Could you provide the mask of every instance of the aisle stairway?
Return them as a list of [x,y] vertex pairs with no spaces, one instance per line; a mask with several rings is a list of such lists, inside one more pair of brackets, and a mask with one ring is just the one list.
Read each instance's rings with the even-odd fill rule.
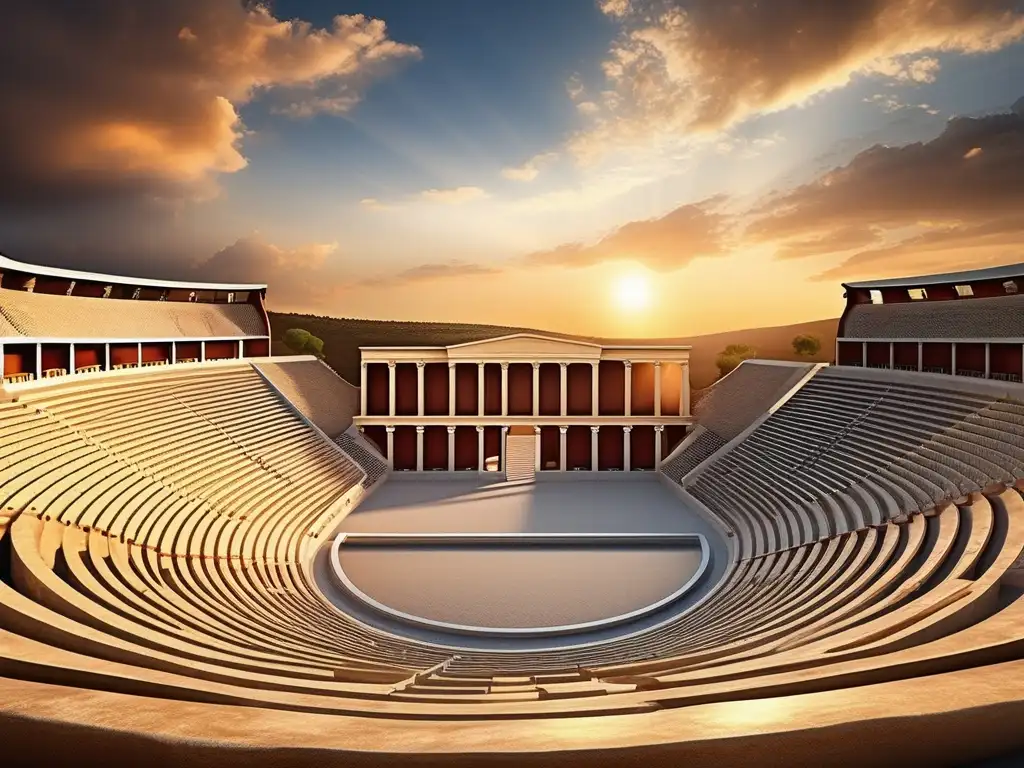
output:
[[507,472],[505,477],[510,481],[523,481],[532,482],[535,478],[535,438],[532,427],[525,428],[513,428],[507,436],[506,455]]

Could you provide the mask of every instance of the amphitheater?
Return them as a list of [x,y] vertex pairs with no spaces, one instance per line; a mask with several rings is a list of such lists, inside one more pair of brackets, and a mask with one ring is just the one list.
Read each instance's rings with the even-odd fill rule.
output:
[[312,356],[272,356],[263,285],[186,284],[61,270],[0,258],[0,732],[4,765],[379,766],[976,765],[1024,750],[1024,299],[1016,294],[1024,266],[848,285],[833,365],[749,360],[706,390],[691,411],[687,348],[527,334],[457,344],[363,349],[359,387]]

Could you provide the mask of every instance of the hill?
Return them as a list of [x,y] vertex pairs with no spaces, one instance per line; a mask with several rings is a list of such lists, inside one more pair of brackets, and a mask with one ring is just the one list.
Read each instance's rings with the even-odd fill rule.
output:
[[[365,320],[269,312],[273,332],[272,353],[276,355],[293,354],[281,341],[288,328],[302,328],[323,340],[326,360],[340,375],[357,386],[359,382],[359,346],[441,346],[478,340],[520,332],[532,332],[565,338],[613,344],[626,344],[636,342],[691,345],[691,382],[695,389],[706,387],[718,377],[714,357],[729,344],[746,344],[755,348],[761,359],[830,361],[834,354],[837,319],[829,319],[782,326],[739,330],[696,336],[643,339],[615,339],[578,336],[520,327],[447,323]],[[815,335],[821,342],[821,352],[814,358],[801,358],[794,353],[791,344],[793,337],[800,334]]]

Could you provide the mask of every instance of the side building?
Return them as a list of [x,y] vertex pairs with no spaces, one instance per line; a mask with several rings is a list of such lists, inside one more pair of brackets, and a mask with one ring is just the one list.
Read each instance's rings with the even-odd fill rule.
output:
[[585,471],[654,471],[684,436],[690,423],[689,347],[605,343],[529,333],[517,334],[446,346],[361,347],[361,402],[356,424],[379,448],[393,470],[411,472],[504,472],[507,476]]
[[1024,263],[969,271],[844,284],[847,305],[840,320],[837,337],[836,362],[840,365],[913,371],[1020,382],[1024,376]]
[[0,255],[0,379],[6,384],[134,367],[268,356],[270,349],[270,325],[264,305],[266,285],[180,282],[118,276],[26,264]]

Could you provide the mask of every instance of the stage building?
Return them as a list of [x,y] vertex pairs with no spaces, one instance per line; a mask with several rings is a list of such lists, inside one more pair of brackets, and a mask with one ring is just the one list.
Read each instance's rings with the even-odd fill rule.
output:
[[689,347],[634,344],[626,346],[527,333],[446,346],[361,347],[361,405],[355,423],[380,449],[392,470],[414,472],[504,472],[511,479],[556,472],[654,471],[685,435],[690,423]]
[[969,271],[844,284],[847,305],[839,324],[836,348],[836,363],[842,365],[924,372],[1021,382],[1024,375],[1024,263]]

